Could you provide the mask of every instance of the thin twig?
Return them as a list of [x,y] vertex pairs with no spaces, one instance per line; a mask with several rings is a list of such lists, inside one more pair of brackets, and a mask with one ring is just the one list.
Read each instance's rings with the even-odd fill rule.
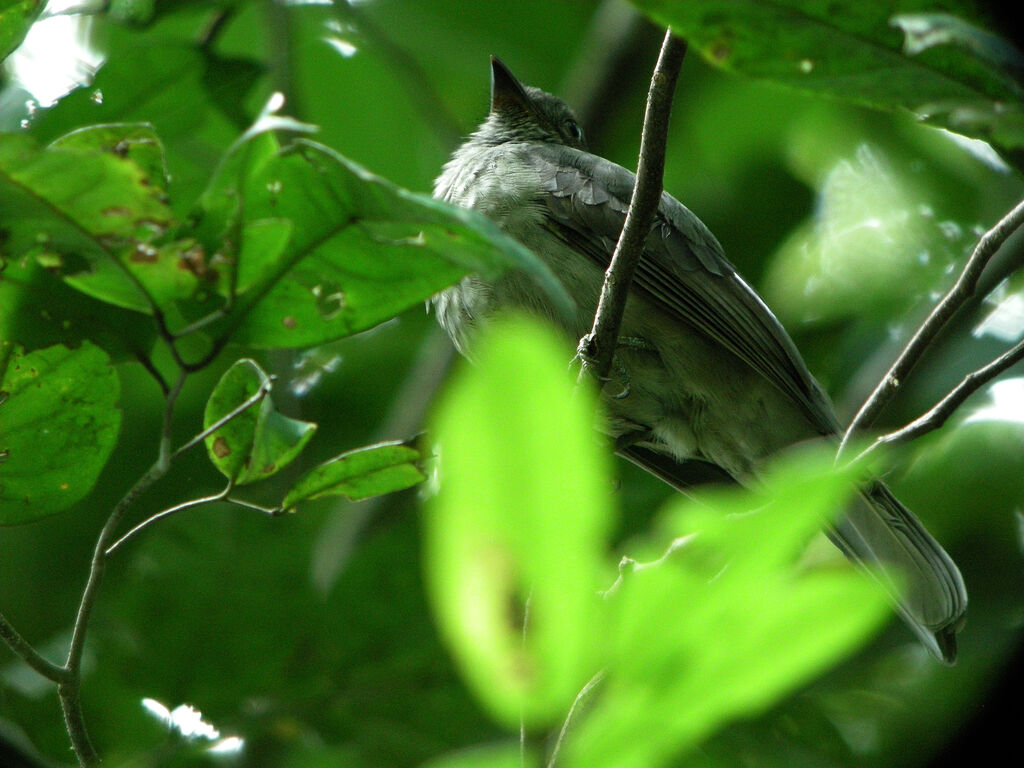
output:
[[213,495],[189,500],[178,504],[154,514],[133,527],[105,550],[105,555],[109,557],[112,553],[128,540],[147,527],[158,520],[165,518],[182,511],[206,504],[224,500],[233,488],[233,482],[229,482],[223,490]]
[[44,677],[58,684],[67,678],[67,669],[51,662],[44,657],[27,641],[19,634],[3,614],[0,614],[0,636],[14,653],[18,656],[30,667]]
[[165,405],[158,458],[150,468],[121,499],[107,518],[95,545],[89,572],[74,625],[66,663],[67,677],[58,687],[60,701],[73,750],[81,766],[92,766],[98,764],[99,760],[86,729],[80,698],[82,654],[88,625],[105,569],[107,548],[125,512],[135,499],[165,474],[170,464],[171,422],[175,403],[184,385],[186,375],[183,371],[168,393]]
[[836,456],[841,456],[853,434],[870,426],[894,395],[939,332],[974,293],[979,279],[987,263],[1012,233],[1024,223],[1024,200],[1018,204],[991,229],[982,236],[957,280],[928,316],[908,343],[851,422],[842,439]]
[[219,10],[214,13],[206,25],[200,32],[197,38],[196,42],[199,48],[205,50],[210,50],[215,44],[227,25],[236,14],[236,9],[233,7],[228,7]]
[[1009,350],[985,366],[970,373],[932,408],[918,418],[899,429],[879,437],[856,457],[857,462],[880,445],[893,445],[902,444],[935,430],[941,427],[958,407],[971,395],[987,383],[1017,363],[1024,359],[1024,341],[1020,341]]
[[579,350],[582,363],[580,378],[590,374],[599,382],[606,379],[610,370],[630,285],[661,199],[667,135],[675,86],[687,48],[685,41],[676,37],[668,29],[652,78],[647,100],[635,186],[625,222],[605,277],[592,329],[580,342]]
[[280,506],[270,507],[246,500],[235,497],[228,497],[223,500],[231,504],[247,509],[263,513],[269,516],[274,517],[280,516],[284,514],[284,509]]

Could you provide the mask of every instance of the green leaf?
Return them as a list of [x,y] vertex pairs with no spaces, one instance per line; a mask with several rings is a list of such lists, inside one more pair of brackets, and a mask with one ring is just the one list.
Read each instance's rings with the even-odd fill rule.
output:
[[593,433],[596,404],[589,390],[576,391],[567,370],[565,345],[535,321],[518,320],[497,327],[480,345],[477,367],[462,370],[439,406],[433,429],[440,451],[440,488],[426,509],[425,523],[427,583],[439,624],[471,688],[496,718],[508,727],[549,725],[562,718],[582,685],[596,671],[598,643],[603,639],[597,593],[611,513],[607,454]]
[[117,405],[120,394],[119,379],[106,354],[88,342],[75,349],[57,345],[26,354],[9,342],[0,342],[0,525],[24,523],[67,509],[91,490],[108,458],[117,438],[122,415]]
[[497,744],[463,750],[457,753],[445,755],[423,764],[420,768],[530,768],[538,764],[535,758],[527,754],[525,761],[519,745],[509,744]]
[[389,442],[364,447],[344,453],[323,463],[304,475],[287,494],[282,504],[283,508],[290,509],[300,502],[330,495],[342,495],[354,501],[406,489],[423,481],[425,476],[419,466],[421,455],[416,448],[401,442]]
[[[235,303],[218,331],[240,343],[259,348],[310,346],[350,335],[372,327],[417,304],[471,272],[494,274],[509,268],[524,269],[567,310],[572,301],[543,262],[480,215],[397,187],[325,147],[300,139],[281,151],[267,132],[254,128],[230,151],[204,198],[195,229],[205,243],[213,233],[229,231],[241,215],[241,254],[234,279]],[[256,247],[247,242],[252,236],[260,239]]]
[[[947,3],[957,14],[916,14],[921,4],[907,0],[891,3],[822,3],[815,0],[633,0],[635,4],[661,23],[672,28],[713,64],[752,77],[882,109],[908,109],[933,124],[988,142],[1005,152],[1018,155],[1024,147],[1024,92],[1019,81],[1021,55],[1007,42],[976,27],[977,4],[962,2]],[[931,31],[929,45],[914,44]]]
[[803,568],[796,561],[824,520],[843,507],[853,489],[850,475],[833,470],[834,454],[827,448],[817,454],[801,454],[773,468],[759,491],[719,490],[676,502],[669,511],[664,540],[673,544],[650,544],[645,563],[626,573],[609,594],[613,614],[609,656],[600,697],[589,714],[573,731],[566,746],[567,766],[660,766],[693,748],[729,720],[757,714],[856,648],[889,614],[887,600],[875,583],[851,567]]
[[154,323],[140,321],[138,314],[96,300],[69,286],[29,255],[6,263],[0,273],[0,339],[14,341],[29,351],[57,344],[77,345],[85,338],[105,350],[114,362],[136,359],[151,352],[156,336]]
[[210,459],[222,474],[238,485],[254,482],[270,477],[289,463],[299,454],[316,430],[316,424],[292,419],[276,411],[269,395],[270,379],[253,360],[243,359],[235,362],[222,377],[211,394],[205,409],[204,428],[208,429],[240,407],[263,390],[267,394],[205,438]]
[[4,59],[20,45],[45,4],[42,0],[0,0],[0,62]]
[[166,203],[166,175],[161,144],[149,125],[97,125],[67,134],[42,150],[35,147],[26,135],[0,135],[0,205],[4,206],[5,253],[13,256],[31,254],[74,287],[102,301],[144,312],[194,294],[199,284],[194,241],[165,242],[160,238],[176,221]]

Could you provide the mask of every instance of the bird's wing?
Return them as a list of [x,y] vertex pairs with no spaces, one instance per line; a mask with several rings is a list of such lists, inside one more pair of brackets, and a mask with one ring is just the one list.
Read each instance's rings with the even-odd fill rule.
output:
[[[790,337],[757,293],[735,272],[714,236],[692,212],[665,192],[634,277],[634,285],[664,310],[713,339],[757,371],[800,406],[821,434],[833,434],[839,427],[825,395],[811,375]],[[542,181],[541,200],[551,232],[579,251],[589,255],[603,270],[607,267],[624,223],[635,176],[623,167],[597,156],[558,145],[535,147],[529,156]]]

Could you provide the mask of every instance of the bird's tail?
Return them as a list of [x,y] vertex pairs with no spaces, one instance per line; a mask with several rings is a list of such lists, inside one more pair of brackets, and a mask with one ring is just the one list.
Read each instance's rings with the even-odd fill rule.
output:
[[873,481],[861,489],[861,498],[833,528],[829,537],[852,560],[862,565],[879,580],[893,598],[899,613],[936,657],[949,664],[955,663],[957,650],[956,635],[963,623],[967,604],[967,594],[960,572],[950,557],[913,514],[879,481]]

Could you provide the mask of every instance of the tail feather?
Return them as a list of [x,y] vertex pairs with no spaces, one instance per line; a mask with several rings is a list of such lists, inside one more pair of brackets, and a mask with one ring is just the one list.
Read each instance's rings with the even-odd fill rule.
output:
[[948,664],[956,662],[956,635],[963,623],[967,605],[967,594],[960,572],[950,557],[909,510],[901,504],[881,482],[874,481],[862,489],[860,502],[851,508],[829,534],[835,544],[852,560],[866,567],[882,584],[892,597],[899,613],[934,655]]

